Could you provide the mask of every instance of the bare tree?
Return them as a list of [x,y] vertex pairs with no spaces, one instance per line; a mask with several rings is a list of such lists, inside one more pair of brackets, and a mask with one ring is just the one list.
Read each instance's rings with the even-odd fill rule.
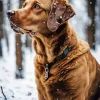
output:
[[[16,69],[17,67],[16,72],[16,78],[23,78],[23,68],[22,63],[23,59],[22,46],[21,35],[16,35],[16,67],[17,65]],[[21,5],[21,0],[20,3]]]
[[1,40],[3,37],[3,26],[2,28],[3,24],[3,4],[1,0],[0,3],[0,56],[2,56],[2,47]]
[[26,39],[25,43],[26,47],[29,47],[31,51],[31,45],[32,41],[30,37],[26,35]]
[[16,35],[16,67],[17,65],[16,69],[17,67],[16,71],[17,69],[16,74],[16,78],[23,78],[22,68],[23,70],[22,65],[22,48],[21,35]]
[[95,12],[96,0],[88,0],[88,15],[91,20],[91,23],[88,27],[88,31],[87,29],[88,33],[87,31],[88,35],[88,41],[90,45],[91,48],[95,49],[95,44],[96,42],[95,37],[96,33],[95,35],[96,30],[95,32],[96,28],[94,27],[96,26],[95,21],[95,14],[96,16]]

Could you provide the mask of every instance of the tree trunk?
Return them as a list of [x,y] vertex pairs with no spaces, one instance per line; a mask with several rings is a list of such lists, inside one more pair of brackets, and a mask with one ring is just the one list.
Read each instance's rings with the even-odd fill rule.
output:
[[2,58],[2,47],[1,40],[3,37],[3,26],[2,28],[3,24],[3,4],[1,0],[0,3],[0,55]]
[[30,48],[31,50],[31,47],[32,41],[30,37],[26,35],[26,37],[25,46]]
[[23,71],[22,64],[22,48],[21,35],[16,35],[16,67],[17,65],[16,74],[16,78],[23,78],[23,76],[22,69]]
[[[16,78],[23,78],[24,77],[23,74],[23,68],[22,63],[23,59],[22,46],[21,35],[16,35],[16,67],[17,65],[16,74]],[[20,5],[21,7],[21,2],[23,1],[20,1]]]
[[0,40],[0,57],[2,57],[2,50],[1,39]]
[[95,10],[96,0],[88,0],[88,15],[91,21],[91,23],[88,27],[88,41],[90,45],[91,48],[95,49],[95,42],[96,44],[95,37]]

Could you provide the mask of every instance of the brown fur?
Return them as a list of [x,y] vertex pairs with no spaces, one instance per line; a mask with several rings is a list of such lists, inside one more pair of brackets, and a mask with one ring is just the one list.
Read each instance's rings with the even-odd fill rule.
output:
[[[98,100],[97,93],[99,93],[100,92],[98,88],[100,81],[100,66],[92,55],[91,56],[89,45],[85,42],[77,38],[77,36],[74,30],[68,21],[67,20],[65,24],[60,25],[56,32],[52,32],[50,31],[45,23],[43,24],[44,20],[46,23],[50,12],[50,5],[52,5],[52,1],[50,0],[44,1],[46,0],[38,0],[41,4],[45,11],[41,9],[37,10],[35,9],[32,14],[32,12],[30,8],[31,4],[35,1],[33,0],[26,0],[28,1],[24,2],[28,4],[24,8],[17,10],[16,11],[17,14],[13,17],[10,20],[17,25],[27,30],[31,30],[35,32],[35,36],[31,36],[33,41],[33,45],[36,52],[35,63],[36,85],[37,83],[38,94],[39,100]],[[64,50],[69,47],[73,47],[73,48],[68,54],[66,57],[52,65],[50,69],[50,74],[48,80],[45,79],[45,64],[52,62],[56,57],[62,54]],[[28,14],[28,17],[25,16]],[[19,22],[21,23],[19,25],[18,21]]]

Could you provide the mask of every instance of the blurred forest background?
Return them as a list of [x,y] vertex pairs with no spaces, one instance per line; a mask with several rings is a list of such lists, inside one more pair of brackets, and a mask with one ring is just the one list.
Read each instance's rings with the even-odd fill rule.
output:
[[[35,55],[34,50],[32,50],[32,41],[28,36],[24,35],[16,35],[12,29],[10,27],[8,19],[6,15],[7,10],[21,8],[21,6],[24,1],[25,0],[0,0],[0,87],[2,87],[5,94],[7,98],[7,100],[38,100],[37,91],[36,87],[35,80],[34,68],[33,59]],[[70,19],[71,23],[76,31],[78,36],[88,42],[91,48],[91,51],[98,61],[100,64],[100,0],[69,0],[69,3],[71,3],[77,15]],[[3,96],[0,88],[0,100],[4,100],[4,96]]]
[[[89,43],[91,48],[95,50],[97,45],[99,45],[100,43],[100,0],[69,0],[69,1],[73,6],[76,12],[76,16],[73,18],[71,20],[72,23],[79,36],[80,37],[85,40]],[[0,0],[0,58],[2,59],[5,54],[5,50],[3,50],[4,44],[3,45],[2,41],[5,41],[5,45],[7,49],[8,54],[9,53],[11,48],[10,43],[9,35],[13,33],[11,29],[6,15],[6,11],[10,9],[15,9],[21,7],[22,4],[24,0]],[[15,35],[14,33],[15,45],[14,43],[15,51],[15,55],[13,55],[16,59],[16,70],[17,70],[21,73],[16,73],[16,78],[23,78],[22,72],[23,68],[24,50],[28,48],[29,50],[30,48],[30,52],[32,52],[31,39],[27,36]]]

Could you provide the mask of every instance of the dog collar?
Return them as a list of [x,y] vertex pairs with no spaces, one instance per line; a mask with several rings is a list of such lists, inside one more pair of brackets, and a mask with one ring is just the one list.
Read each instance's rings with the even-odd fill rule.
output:
[[72,47],[68,48],[66,48],[61,55],[55,58],[54,61],[45,65],[46,66],[45,71],[45,79],[47,80],[49,77],[50,67],[58,61],[66,57],[68,54],[72,49]]

